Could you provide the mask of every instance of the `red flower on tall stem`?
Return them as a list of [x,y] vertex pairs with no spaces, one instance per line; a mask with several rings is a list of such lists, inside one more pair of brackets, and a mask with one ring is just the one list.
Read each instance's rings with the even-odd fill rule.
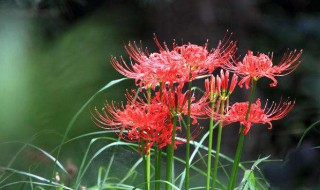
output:
[[257,80],[263,77],[266,77],[274,81],[269,85],[274,88],[277,84],[276,76],[283,76],[289,74],[293,71],[300,65],[301,61],[296,62],[302,54],[302,50],[298,51],[294,50],[294,51],[287,54],[284,54],[281,60],[278,65],[273,65],[273,54],[270,56],[262,53],[258,53],[258,56],[254,55],[252,51],[248,51],[242,62],[241,61],[237,62],[234,61],[228,62],[222,66],[225,69],[235,73],[242,77],[242,80],[240,80],[239,84],[240,88],[245,83],[247,89],[249,88],[249,84],[252,78],[255,80]]
[[203,46],[199,46],[190,43],[178,46],[174,41],[172,50],[169,49],[165,43],[161,45],[158,40],[154,37],[155,42],[159,49],[159,52],[151,53],[137,46],[136,43],[129,43],[125,48],[127,52],[132,59],[128,65],[121,56],[119,61],[112,56],[111,62],[113,66],[118,72],[127,77],[135,79],[136,84],[142,87],[150,86],[154,89],[159,83],[164,83],[172,86],[174,83],[183,84],[192,80],[199,76],[213,72],[213,70],[225,62],[228,61],[235,51],[235,43],[231,42],[229,39],[219,43],[216,49],[209,51],[207,47],[208,43]]
[[196,124],[197,123],[197,119],[202,118],[203,114],[204,115],[203,111],[203,107],[206,105],[207,95],[205,95],[200,98],[196,98],[194,92],[191,91],[183,92],[181,85],[173,88],[167,89],[166,88],[162,89],[162,92],[157,92],[154,97],[152,101],[155,103],[159,103],[165,105],[166,105],[173,115],[177,114],[180,120],[182,116],[187,116],[188,110],[188,101],[189,97],[191,99],[190,112],[190,116],[193,120],[192,124]]
[[[96,108],[95,114],[91,114],[94,119],[94,123],[98,126],[105,129],[115,130],[119,130],[118,134],[121,139],[132,142],[137,142],[141,143],[139,149],[144,150],[146,154],[150,148],[154,145],[160,148],[164,147],[171,143],[171,136],[173,128],[172,115],[169,109],[164,105],[160,103],[156,102],[151,102],[151,104],[147,104],[140,98],[135,99],[133,94],[127,94],[127,98],[128,102],[125,106],[123,104],[119,107],[114,104],[106,104],[101,114]],[[183,142],[176,141],[175,145],[176,145]],[[181,129],[177,126],[177,130]]]
[[272,125],[271,121],[278,120],[286,116],[290,112],[293,107],[295,103],[294,101],[282,101],[278,104],[272,102],[271,106],[267,109],[267,102],[263,109],[261,107],[261,103],[260,99],[257,99],[256,103],[252,103],[249,115],[247,120],[245,119],[248,108],[248,102],[244,102],[236,103],[226,109],[225,115],[221,114],[215,114],[216,118],[223,121],[223,125],[227,125],[232,123],[239,122],[246,127],[242,133],[246,134],[248,133],[252,124],[268,124],[269,128],[267,129],[272,129]]

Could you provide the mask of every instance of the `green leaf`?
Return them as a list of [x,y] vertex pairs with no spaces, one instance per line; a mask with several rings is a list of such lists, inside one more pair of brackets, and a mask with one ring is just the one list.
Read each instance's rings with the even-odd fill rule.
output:
[[242,180],[243,186],[242,184],[243,188],[241,189],[246,190],[255,190],[256,188],[256,179],[253,171],[251,170],[246,170],[244,175],[243,182]]
[[[209,134],[209,132],[207,132],[202,138],[199,142],[199,143],[195,145],[195,149],[191,155],[190,158],[189,162],[191,162],[188,164],[191,164],[197,152],[198,152],[204,141],[207,137]],[[185,179],[186,169],[184,169],[182,173],[180,182],[179,184],[179,188],[182,189],[183,183]],[[218,123],[214,126],[216,127],[218,124]],[[191,142],[190,144],[192,144]]]
[[258,180],[255,176],[254,173],[255,168],[259,168],[257,166],[261,163],[267,160],[270,156],[270,155],[263,158],[256,160],[253,164],[250,170],[245,170],[244,176],[241,182],[240,186],[242,190],[255,190],[256,188],[256,184]]
[[[51,180],[45,178],[28,172],[20,171],[15,169],[4,167],[0,167],[0,169],[22,175],[23,176],[29,177],[29,179],[35,179],[42,182],[44,182],[40,184],[44,185],[56,187],[63,187],[65,189],[70,189],[70,190],[72,189],[61,184],[54,182]],[[19,182],[14,182],[0,187],[0,189],[1,189],[8,186],[13,185],[15,183],[20,183],[21,181],[17,181]],[[39,184],[39,183],[31,181],[22,181],[24,183]]]
[[298,149],[301,145],[304,138],[309,131],[315,127],[319,125],[317,124],[320,124],[320,120],[317,121],[312,124],[305,130],[298,143],[296,148]]
[[108,84],[103,87],[97,92],[91,97],[94,97],[101,92],[117,84],[121,82],[130,79],[128,78],[120,78],[122,79],[118,79],[110,81]]
[[[93,160],[103,152],[112,147],[117,146],[124,146],[135,147],[139,145],[131,143],[125,142],[114,142],[109,144],[105,146],[104,146],[97,151],[95,153],[91,158],[85,165],[85,161],[88,154],[90,148],[93,143],[98,140],[103,138],[94,138],[96,139],[92,139],[89,145],[86,154],[85,152],[85,157],[83,160],[79,170],[78,175],[76,179],[75,185],[75,189],[77,189],[80,187],[80,183],[82,178],[87,170],[88,170],[89,166],[92,164]],[[108,137],[103,137],[106,138]]]
[[[121,82],[125,80],[127,80],[130,78],[120,78],[122,79],[113,80],[111,81],[99,90],[93,95],[89,98],[89,99],[78,111],[72,118],[68,124],[67,128],[61,142],[59,147],[58,150],[57,154],[56,159],[59,159],[60,154],[62,147],[62,146],[66,140],[69,132],[73,126],[76,120],[82,112],[93,99],[101,92]],[[54,176],[55,168],[56,166],[54,165],[52,176],[52,177]]]

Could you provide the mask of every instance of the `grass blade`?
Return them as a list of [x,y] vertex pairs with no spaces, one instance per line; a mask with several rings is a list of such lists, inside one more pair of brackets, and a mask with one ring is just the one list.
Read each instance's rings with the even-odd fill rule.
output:
[[296,148],[298,149],[301,145],[304,138],[308,132],[319,124],[320,124],[320,120],[317,121],[312,124],[305,130],[298,143]]
[[132,174],[139,164],[141,164],[141,163],[143,160],[142,156],[132,167],[127,173],[125,177],[120,181],[120,184],[124,183]]
[[245,173],[240,185],[242,190],[254,190],[256,186],[256,182],[257,180],[254,174],[254,169],[261,163],[267,160],[270,156],[270,155],[263,158],[256,160],[253,164],[250,170],[245,170]]
[[[62,187],[66,189],[70,190],[72,189],[61,184],[54,182],[53,182],[50,180],[37,175],[22,171],[16,170],[11,168],[7,168],[1,167],[0,169],[2,169],[2,170],[11,172],[16,173],[21,175],[26,176],[30,178],[38,180],[44,182],[48,184],[50,184],[56,187]],[[29,183],[33,183],[35,182],[29,181],[26,182]],[[0,188],[4,187],[9,185],[7,184],[5,185],[1,187]]]
[[[69,132],[74,124],[76,120],[80,114],[94,98],[101,92],[123,81],[128,80],[128,78],[122,78],[120,79],[110,81],[107,85],[106,85],[99,90],[93,95],[85,103],[76,113],[72,118],[68,124],[66,130],[59,147],[58,150],[56,158],[59,159],[60,153],[63,145],[66,139]],[[52,173],[52,177],[54,176],[55,170],[55,165],[54,165]]]
[[[190,157],[190,161],[189,161],[190,163],[188,164],[191,164],[195,156],[199,150],[202,145],[204,141],[208,136],[209,135],[209,131],[205,133],[201,139],[198,144],[195,145],[195,149]],[[186,170],[185,168],[183,172],[182,172],[183,174],[180,181],[179,188],[182,189],[183,184],[185,177]],[[220,123],[216,123],[214,127],[215,127]],[[189,143],[192,144],[192,142],[195,142],[193,141]]]
[[130,147],[135,146],[139,146],[136,144],[125,142],[113,142],[101,148],[93,155],[84,168],[81,172],[81,173],[79,172],[75,185],[75,189],[78,189],[80,185],[80,182],[85,173],[95,158],[101,154],[103,152],[109,148],[115,146],[132,146]]

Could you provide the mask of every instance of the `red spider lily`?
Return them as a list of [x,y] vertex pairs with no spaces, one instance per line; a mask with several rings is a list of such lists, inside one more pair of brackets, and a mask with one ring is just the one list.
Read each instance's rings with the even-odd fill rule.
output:
[[242,62],[227,62],[222,67],[226,69],[237,74],[243,78],[240,80],[239,85],[241,88],[245,82],[247,90],[249,88],[249,84],[252,77],[255,81],[262,77],[266,77],[274,81],[269,85],[274,88],[277,84],[277,81],[274,76],[283,76],[289,74],[293,71],[300,65],[301,61],[296,62],[302,54],[302,50],[298,51],[294,50],[294,51],[284,55],[278,65],[273,65],[272,58],[273,60],[273,54],[269,57],[268,55],[261,53],[255,56],[252,51],[248,51]]
[[219,42],[218,46],[210,52],[204,64],[204,67],[211,73],[217,68],[222,66],[230,61],[230,60],[234,55],[236,51],[236,42],[234,42],[230,40],[231,34],[230,37],[225,36],[223,40]]
[[[128,102],[126,106],[122,105],[119,108],[113,104],[107,104],[101,113],[96,109],[96,115],[92,114],[92,116],[94,119],[94,123],[98,126],[105,129],[120,130],[118,134],[121,139],[132,142],[137,142],[141,143],[139,149],[144,150],[146,154],[150,148],[154,145],[158,146],[160,148],[164,147],[171,143],[171,136],[173,128],[172,117],[170,110],[165,105],[153,101],[151,104],[146,104],[142,99],[138,98],[136,100],[132,98],[134,95],[127,94],[127,98]],[[175,146],[183,142],[176,141]],[[181,129],[178,125],[177,130]]]
[[129,55],[134,60],[127,64],[121,57],[119,62],[116,58],[112,57],[111,62],[115,69],[120,73],[127,77],[135,79],[136,84],[142,87],[149,86],[155,88],[160,82],[168,84],[172,86],[175,83],[181,84],[193,80],[197,77],[205,74],[213,72],[214,69],[226,61],[230,59],[231,55],[233,55],[235,51],[235,43],[231,42],[227,40],[224,45],[221,41],[215,50],[208,51],[207,42],[204,46],[200,46],[192,44],[188,44],[179,46],[175,43],[173,43],[173,50],[169,49],[166,44],[162,46],[156,38],[154,37],[155,42],[159,48],[159,52],[153,53],[149,53],[136,45],[136,43],[130,43],[125,47]]
[[245,119],[248,108],[248,102],[235,103],[227,109],[225,115],[219,114],[215,114],[218,119],[223,121],[223,125],[227,125],[232,123],[239,122],[246,127],[243,132],[246,135],[250,129],[251,125],[260,123],[269,125],[268,129],[272,129],[271,121],[278,120],[286,116],[290,112],[293,107],[295,103],[294,101],[288,101],[282,102],[281,100],[279,104],[273,102],[269,108],[267,108],[267,102],[264,108],[261,108],[261,103],[259,98],[256,102],[251,104],[250,112],[247,120]]
[[195,94],[189,91],[188,91],[184,93],[182,92],[182,88],[183,87],[179,86],[174,88],[174,90],[170,89],[171,90],[168,90],[164,88],[161,93],[159,92],[156,93],[155,96],[152,101],[166,105],[173,115],[175,114],[179,116],[180,120],[183,115],[186,116],[188,112],[188,99],[191,98],[190,112],[190,116],[193,120],[192,125],[193,123],[193,125],[197,123],[197,119],[201,118],[203,117],[200,117],[204,115],[203,111],[203,107],[207,104],[206,102],[207,96],[205,95],[198,99],[196,99]]
[[205,89],[207,94],[209,94],[209,95],[210,102],[213,102],[219,97],[225,100],[229,97],[234,90],[238,81],[238,76],[235,74],[233,74],[229,87],[229,71],[224,72],[224,70],[221,70],[220,73],[220,77],[219,75],[215,77],[212,75],[210,78],[210,80],[208,79],[205,80]]

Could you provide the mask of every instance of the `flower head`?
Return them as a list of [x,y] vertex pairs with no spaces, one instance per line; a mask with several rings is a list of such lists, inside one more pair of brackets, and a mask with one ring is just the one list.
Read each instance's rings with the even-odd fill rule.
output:
[[298,51],[294,50],[294,51],[284,55],[278,65],[273,65],[273,55],[269,56],[262,53],[258,53],[258,55],[254,55],[252,51],[248,51],[242,62],[228,62],[222,67],[241,76],[242,78],[239,83],[240,87],[245,83],[248,90],[251,79],[257,80],[263,77],[266,77],[274,81],[269,85],[274,88],[277,84],[276,76],[283,76],[288,74],[295,70],[299,66],[301,62],[299,61],[297,62],[303,51]]
[[218,118],[223,121],[224,124],[227,125],[232,123],[239,122],[246,127],[242,133],[247,134],[252,124],[268,124],[270,129],[272,128],[272,124],[271,121],[278,120],[284,117],[290,112],[296,102],[288,101],[282,102],[282,101],[278,104],[277,104],[273,102],[269,108],[267,108],[267,102],[264,108],[261,108],[261,102],[259,98],[256,102],[251,104],[250,112],[247,119],[246,120],[246,115],[248,108],[248,102],[235,103],[226,110],[226,114],[224,115],[218,115],[217,119]]
[[[146,154],[150,148],[154,145],[158,146],[160,148],[164,147],[171,143],[171,136],[173,128],[172,117],[170,110],[168,110],[166,106],[160,103],[152,102],[151,104],[147,104],[140,98],[134,99],[132,94],[127,94],[128,103],[119,107],[114,104],[107,104],[101,114],[96,108],[95,113],[97,114],[91,114],[94,119],[94,123],[98,126],[105,129],[118,130],[118,134],[121,139],[132,142],[137,142],[141,143],[139,149],[144,150]],[[176,145],[182,142],[176,141],[175,145]],[[176,127],[178,131],[181,127]]]
[[236,42],[230,41],[231,35],[228,37],[226,36],[219,42],[217,47],[211,51],[204,64],[204,67],[209,71],[207,72],[212,73],[216,68],[221,67],[225,64],[227,64],[234,55],[236,52]]
[[182,91],[182,87],[179,86],[174,88],[174,90],[170,89],[171,90],[163,89],[161,93],[159,92],[156,93],[155,96],[152,101],[165,105],[166,105],[173,115],[178,115],[180,119],[182,116],[186,116],[188,112],[188,101],[189,97],[191,99],[190,110],[190,116],[193,120],[192,124],[196,124],[198,118],[202,118],[204,114],[202,110],[206,103],[207,96],[205,95],[198,99],[196,98],[194,93],[189,91],[185,92]]
[[121,56],[119,61],[112,56],[111,62],[114,68],[120,73],[127,77],[135,79],[136,84],[142,87],[149,86],[155,88],[160,82],[168,84],[172,86],[175,83],[181,84],[193,80],[199,76],[213,72],[213,70],[229,59],[235,53],[235,43],[231,42],[227,40],[224,45],[221,41],[215,50],[209,51],[206,43],[202,47],[191,43],[185,44],[178,46],[174,41],[172,50],[169,49],[165,43],[161,45],[155,36],[154,40],[159,49],[159,52],[151,53],[145,50],[145,51],[134,43],[129,42],[128,46],[125,46],[127,52],[132,59],[128,65]]

